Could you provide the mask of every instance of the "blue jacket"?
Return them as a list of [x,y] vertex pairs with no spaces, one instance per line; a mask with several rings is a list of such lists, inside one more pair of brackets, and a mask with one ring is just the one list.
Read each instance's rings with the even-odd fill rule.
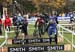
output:
[[25,19],[21,16],[17,16],[17,20],[20,22],[21,22]]

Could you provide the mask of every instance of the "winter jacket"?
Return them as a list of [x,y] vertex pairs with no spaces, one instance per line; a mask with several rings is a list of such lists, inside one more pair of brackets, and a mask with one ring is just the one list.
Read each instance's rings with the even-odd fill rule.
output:
[[9,17],[6,17],[4,22],[4,26],[6,29],[7,26],[11,26],[12,25],[11,20]]

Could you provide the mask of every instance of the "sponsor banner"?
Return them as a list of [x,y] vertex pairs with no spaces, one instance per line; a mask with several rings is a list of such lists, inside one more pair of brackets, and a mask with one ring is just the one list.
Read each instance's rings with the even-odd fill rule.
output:
[[12,44],[20,44],[24,43],[24,44],[37,43],[46,43],[50,42],[49,38],[35,38],[31,39],[23,39],[25,40],[21,39],[14,39],[12,40]]
[[[7,44],[25,44],[38,43],[46,43],[50,42],[50,40],[49,38],[33,38],[31,39],[8,39]],[[57,37],[57,42],[60,43],[58,42],[63,42],[63,38],[61,37]],[[53,40],[51,41],[54,42],[55,42],[55,38],[50,39]]]
[[[71,17],[57,17],[59,22],[59,20],[65,20],[66,20],[66,21],[71,19],[69,18]],[[74,16],[74,18],[75,18],[75,17]]]
[[15,47],[8,47],[8,52],[32,52],[35,51],[33,52],[40,51],[47,51],[60,50],[64,50],[64,45],[51,45],[49,46],[27,46]]
[[37,45],[39,46],[31,46],[27,45],[29,46],[22,45],[14,47],[0,47],[0,52],[38,52],[51,51],[61,51],[59,52],[64,51],[71,52],[72,51],[72,47],[71,44],[67,44],[63,45],[49,45],[43,46],[45,45],[41,46]]

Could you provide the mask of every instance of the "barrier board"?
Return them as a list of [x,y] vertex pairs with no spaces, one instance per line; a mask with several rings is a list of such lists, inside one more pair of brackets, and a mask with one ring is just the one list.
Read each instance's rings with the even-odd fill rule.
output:
[[70,44],[67,44],[63,45],[53,45],[41,46],[24,46],[12,47],[4,47],[0,48],[0,52],[30,52],[43,51],[57,51],[55,50],[60,51],[71,51],[71,45]]
[[[24,44],[22,43],[26,44],[37,43],[46,43],[50,42],[49,38],[34,38],[30,39],[8,39],[7,44]],[[63,42],[63,38],[62,37],[58,37],[57,40],[58,44],[60,42]],[[54,41],[54,39],[51,40]]]

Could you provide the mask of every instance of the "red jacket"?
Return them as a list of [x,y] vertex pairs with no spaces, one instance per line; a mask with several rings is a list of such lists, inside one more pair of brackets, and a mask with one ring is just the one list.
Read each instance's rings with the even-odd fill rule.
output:
[[6,17],[4,22],[4,26],[6,29],[7,26],[11,26],[12,25],[11,20],[9,17]]
[[42,18],[38,19],[36,20],[38,21],[36,21],[39,27],[40,26],[44,23],[44,22]]
[[0,18],[0,25],[2,25],[2,20]]

